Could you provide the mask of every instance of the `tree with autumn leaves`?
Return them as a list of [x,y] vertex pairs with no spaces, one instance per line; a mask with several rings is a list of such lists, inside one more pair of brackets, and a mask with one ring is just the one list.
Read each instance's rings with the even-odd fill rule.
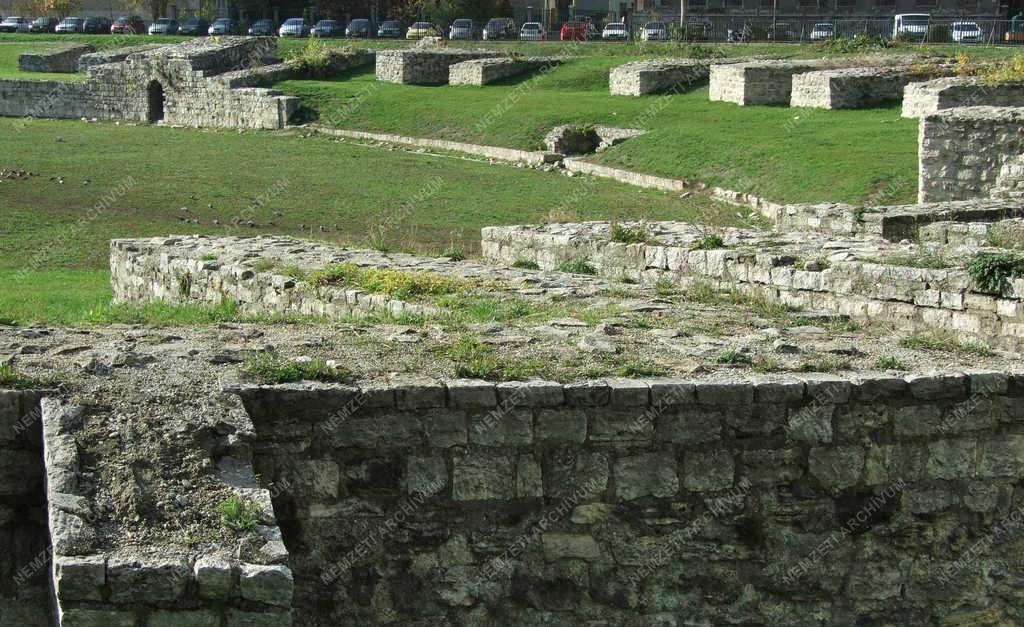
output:
[[380,19],[396,19],[408,22],[423,19],[440,24],[447,24],[457,18],[470,18],[482,23],[491,17],[511,15],[511,6],[509,0],[313,0],[313,6],[317,14],[339,19],[346,16],[357,17],[369,17],[375,6]]

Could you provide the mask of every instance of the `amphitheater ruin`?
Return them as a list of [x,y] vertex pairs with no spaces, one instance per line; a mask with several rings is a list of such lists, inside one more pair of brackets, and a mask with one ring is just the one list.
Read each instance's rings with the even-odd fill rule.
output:
[[[27,373],[63,372],[67,380],[50,390],[0,390],[0,625],[173,626],[426,624],[1019,624],[1024,620],[1022,542],[1024,535],[1024,276],[998,261],[1024,245],[1024,88],[914,72],[907,61],[842,68],[815,62],[666,59],[634,62],[610,70],[609,91],[624,97],[679,93],[707,80],[711,99],[740,104],[853,109],[902,101],[904,116],[920,118],[918,203],[912,205],[782,204],[727,190],[600,166],[577,157],[642,134],[568,119],[537,153],[436,142],[421,145],[603,176],[673,192],[704,193],[747,208],[768,227],[716,228],[679,222],[635,221],[490,226],[481,232],[482,259],[464,260],[351,248],[278,236],[168,236],[110,241],[111,284],[116,303],[235,304],[251,321],[180,330],[138,325],[84,329],[0,327],[0,337]],[[82,83],[0,80],[0,115],[94,117],[197,126],[284,129],[299,100],[262,85],[294,72],[263,38],[223,38],[73,60],[89,74]],[[546,70],[562,58],[513,58],[492,52],[404,49],[355,53],[338,67],[374,66],[378,80],[419,85],[485,85]],[[469,347],[519,373],[492,381],[452,368],[450,327],[473,329],[484,347]],[[252,377],[244,365],[272,354],[278,364],[319,365],[333,380],[277,383]],[[229,498],[253,507],[251,525],[223,530],[216,506]],[[621,366],[648,359],[664,366],[659,372],[599,371],[609,357]],[[927,337],[959,348],[941,353],[897,338]],[[483,307],[524,312],[495,321],[472,317]],[[387,281],[430,284],[428,293],[382,288]],[[530,363],[550,364],[554,381],[531,376]],[[391,373],[398,362],[416,364],[416,375]],[[976,270],[979,257],[995,265],[986,275]],[[419,140],[377,136],[392,144]],[[930,268],[906,260],[936,259]]]

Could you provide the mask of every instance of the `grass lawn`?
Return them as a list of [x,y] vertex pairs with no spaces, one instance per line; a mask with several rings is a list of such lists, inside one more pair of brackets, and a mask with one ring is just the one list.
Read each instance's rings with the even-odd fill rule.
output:
[[[35,172],[28,180],[0,179],[0,317],[23,321],[42,317],[52,321],[84,320],[84,312],[109,299],[105,274],[109,238],[191,233],[226,234],[274,233],[364,245],[380,239],[393,248],[435,253],[452,244],[470,253],[479,249],[479,228],[487,225],[544,222],[551,214],[562,219],[650,218],[687,220],[723,224],[736,223],[736,210],[697,195],[686,198],[605,181],[487,163],[450,156],[434,156],[362,146],[321,137],[302,137],[294,133],[215,131],[63,121],[0,119],[0,168]],[[255,227],[233,225],[235,216],[256,223]]]
[[540,149],[544,135],[555,125],[597,123],[649,129],[651,133],[625,142],[595,158],[599,161],[664,176],[698,180],[787,202],[858,201],[912,202],[916,194],[917,160],[917,121],[900,118],[898,107],[850,111],[797,110],[786,107],[745,107],[709,101],[707,87],[670,97],[625,97],[608,95],[608,69],[628,61],[629,57],[593,56],[574,60],[536,78],[484,87],[420,87],[377,82],[371,70],[328,81],[286,81],[277,87],[302,98],[321,124],[345,128],[391,132],[528,149]]
[[18,68],[18,56],[24,53],[36,52],[72,42],[90,42],[98,50],[121,47],[145,43],[178,42],[187,38],[174,36],[134,36],[70,35],[66,36],[17,34],[0,34],[0,79],[47,80],[84,80],[86,75],[75,73],[49,73],[21,72]]

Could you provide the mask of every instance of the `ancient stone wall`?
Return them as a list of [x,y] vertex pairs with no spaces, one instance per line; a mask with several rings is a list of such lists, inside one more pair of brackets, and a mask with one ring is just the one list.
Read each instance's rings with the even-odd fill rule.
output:
[[186,126],[277,129],[286,125],[289,117],[298,108],[298,99],[270,89],[255,87],[232,87],[252,79],[247,73],[250,67],[260,67],[269,55],[267,38],[225,38],[219,42],[203,39],[128,55],[124,61],[93,66],[86,81],[60,84],[54,81],[0,81],[0,115],[67,118],[91,117],[145,122],[162,120],[166,123]]
[[691,59],[659,59],[629,62],[611,69],[609,75],[609,88],[612,95],[637,96],[662,93],[678,93],[697,83],[707,79],[709,74],[709,65],[707,61]]
[[925,202],[989,197],[996,189],[1001,170],[1008,158],[1024,154],[1024,108],[964,107],[939,112],[922,117],[919,134],[919,202]]
[[168,44],[143,44],[126,47],[106,50],[82,55],[78,60],[78,72],[86,72],[89,68],[108,63],[124,61],[130,55],[157,49]]
[[0,625],[43,627],[49,625],[48,575],[50,563],[48,550],[43,455],[39,406],[40,393],[0,390]]
[[[1004,294],[979,293],[963,268],[935,270],[892,265],[879,261],[868,261],[845,252],[821,267],[797,267],[797,261],[824,255],[823,247],[808,240],[804,246],[779,242],[760,248],[756,242],[704,251],[699,244],[700,229],[681,224],[681,239],[661,244],[625,244],[609,240],[607,222],[531,227],[488,227],[483,230],[482,250],[486,259],[505,266],[521,260],[536,262],[541,268],[550,269],[567,260],[585,258],[605,277],[620,277],[652,283],[663,278],[686,284],[701,281],[762,295],[791,306],[820,311],[827,311],[887,324],[909,331],[945,329],[979,341],[1019,351],[1024,344],[1024,279],[1014,279]],[[860,244],[884,256],[882,242],[851,242],[842,246],[854,249]]]
[[[83,424],[83,408],[48,398],[41,402],[46,465],[48,514],[53,563],[51,585],[60,627],[97,627],[101,625],[148,626],[215,625],[291,625],[292,571],[285,565],[245,563],[215,555],[176,554],[140,555],[126,544],[122,552],[97,552],[94,545],[97,534],[94,509],[89,495],[95,481],[85,478],[85,463],[77,439]],[[270,492],[254,488],[245,495],[270,510]],[[279,534],[276,527],[268,531]]]
[[503,58],[477,59],[452,64],[449,69],[449,85],[467,85],[482,86],[500,80],[541,70],[548,71],[560,63],[560,59],[539,57],[533,58],[515,59],[507,57]]
[[950,77],[908,84],[904,90],[902,117],[921,118],[946,109],[961,107],[990,106],[1007,107],[1024,107],[1024,85],[1018,84],[989,85],[975,78]]
[[1024,155],[1009,156],[1002,165],[992,194],[997,197],[1008,198],[1024,198]]
[[474,59],[489,58],[499,58],[503,56],[501,51],[493,51],[454,49],[398,49],[394,50],[379,50],[376,56],[376,80],[405,84],[426,85],[441,85],[449,82],[449,68],[453,65]]
[[73,44],[36,52],[20,54],[18,59],[19,71],[28,72],[74,73],[78,71],[79,58],[86,54],[94,52],[95,48],[90,44]]
[[758,61],[745,63],[712,64],[710,72],[710,87],[709,96],[712,101],[723,101],[743,105],[755,105],[790,104],[792,90],[792,80],[794,75],[819,69],[812,63],[798,63],[783,61]]
[[850,109],[872,107],[900,101],[903,95],[903,89],[910,79],[906,73],[897,68],[849,68],[808,72],[801,74],[795,74],[792,78],[792,90],[790,106],[832,109]]
[[418,380],[379,386],[288,386],[240,390],[257,430],[256,461],[263,480],[291,487],[274,499],[296,567],[296,613],[334,624],[443,623],[647,624],[688,620],[699,624],[924,623],[957,622],[965,606],[1012,623],[1024,619],[1014,582],[1024,575],[1020,560],[1012,559],[1024,514],[1017,485],[1024,476],[1024,378],[981,372],[896,377],[881,375],[852,380],[825,375],[758,381],[592,381],[577,384]]

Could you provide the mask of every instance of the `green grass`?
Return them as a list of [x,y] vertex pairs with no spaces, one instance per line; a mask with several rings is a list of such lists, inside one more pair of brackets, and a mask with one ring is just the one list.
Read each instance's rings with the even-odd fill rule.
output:
[[59,384],[60,377],[60,373],[54,373],[43,379],[36,378],[25,375],[17,370],[14,366],[9,363],[0,363],[0,389],[38,389],[54,387]]
[[968,341],[961,340],[959,336],[951,331],[934,330],[919,332],[903,338],[899,342],[900,347],[916,350],[923,350],[947,352],[959,355],[965,355],[986,356],[991,355],[991,351],[982,344]]
[[98,50],[150,43],[178,42],[188,38],[175,36],[138,36],[134,37],[120,36],[98,36],[76,35],[62,36],[48,35],[2,34],[0,38],[0,79],[45,80],[62,80],[69,81],[84,80],[86,75],[75,73],[51,73],[21,72],[18,68],[18,58],[21,54],[41,51],[74,42],[89,42]]
[[1024,253],[1006,251],[993,253],[978,253],[970,261],[966,267],[967,272],[978,289],[984,292],[999,294],[1003,292],[1008,288],[1010,280],[1024,276]]
[[280,384],[307,380],[312,381],[339,382],[347,381],[352,373],[345,369],[328,366],[324,360],[318,359],[301,362],[293,361],[268,352],[264,352],[247,359],[243,367],[245,373],[250,379],[269,384]]
[[[0,286],[0,318],[26,323],[80,324],[115,315],[104,309],[110,298],[108,267],[109,239],[177,234],[248,235],[264,233],[319,239],[340,244],[368,245],[378,235],[393,249],[432,253],[451,245],[469,254],[478,251],[481,226],[545,222],[550,212],[571,210],[578,219],[599,220],[613,218],[735,223],[734,210],[698,195],[683,199],[667,193],[633,188],[623,184],[402,151],[389,151],[288,133],[219,131],[42,120],[0,119],[0,167],[27,170],[38,174],[27,179],[0,182]],[[256,228],[234,225],[235,216],[254,221]],[[244,167],[235,165],[244,154]],[[200,223],[182,222],[185,216]]]
[[217,505],[216,510],[220,516],[222,525],[227,528],[237,532],[248,533],[254,532],[261,519],[263,514],[259,504],[254,501],[240,497],[236,495],[232,495]]
[[332,285],[358,287],[370,293],[383,294],[403,300],[408,300],[426,296],[445,295],[467,290],[477,285],[475,281],[423,271],[404,271],[388,269],[362,268],[350,263],[343,263],[329,266],[321,270],[308,273],[305,280],[313,286],[325,286]]
[[787,202],[859,201],[910,202],[916,196],[917,164],[917,121],[901,118],[899,107],[837,111],[794,109],[786,107],[744,107],[708,100],[707,86],[669,97],[634,98],[608,95],[608,71],[613,67],[629,61],[631,56],[595,56],[576,58],[542,75],[477,87],[425,87],[377,82],[371,69],[330,80],[281,82],[276,86],[301,98],[321,125],[481,143],[531,150],[541,148],[544,135],[555,125],[594,123],[649,129],[647,133],[588,159],[662,176],[698,180]]

